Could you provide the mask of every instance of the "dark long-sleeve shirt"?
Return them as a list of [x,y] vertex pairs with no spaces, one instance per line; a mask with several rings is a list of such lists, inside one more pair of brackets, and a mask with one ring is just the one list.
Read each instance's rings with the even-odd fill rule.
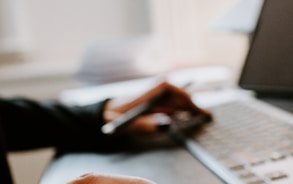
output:
[[1,169],[0,171],[0,184],[5,183],[9,183],[9,179],[2,181],[6,176],[1,176],[2,175],[8,175],[5,171],[8,167],[5,155],[5,151],[15,151],[24,150],[47,147],[54,147],[60,151],[65,151],[72,150],[76,151],[85,150],[97,150],[117,147],[120,143],[113,144],[116,139],[102,134],[100,131],[101,126],[105,123],[103,117],[104,105],[107,100],[86,106],[66,106],[56,103],[43,103],[21,98],[15,99],[0,99],[0,165]]
[[103,109],[106,101],[107,100],[90,105],[84,106],[71,106],[73,107],[66,106],[56,103],[41,103],[26,99],[22,99],[0,99],[0,115],[2,130],[4,137],[5,144],[7,149],[12,151],[17,150],[22,150],[52,146],[59,148],[76,148],[88,146],[91,144],[97,144],[99,140],[104,138],[100,131],[100,127],[104,124],[103,113]]

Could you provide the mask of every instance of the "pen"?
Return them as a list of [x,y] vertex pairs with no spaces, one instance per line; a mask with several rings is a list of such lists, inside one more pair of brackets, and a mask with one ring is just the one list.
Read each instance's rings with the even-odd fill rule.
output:
[[128,125],[133,120],[140,115],[144,113],[148,110],[155,104],[156,100],[155,98],[155,100],[148,102],[143,103],[135,107],[128,111],[120,117],[110,123],[108,123],[102,126],[101,131],[105,134],[112,134],[116,131]]

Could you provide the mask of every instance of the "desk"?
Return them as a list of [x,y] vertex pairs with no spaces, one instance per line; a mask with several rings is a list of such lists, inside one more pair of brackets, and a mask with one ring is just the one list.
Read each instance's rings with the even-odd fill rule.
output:
[[55,158],[42,179],[41,184],[63,184],[85,173],[94,173],[92,172],[104,173],[121,174],[126,175],[139,176],[150,179],[160,184],[192,184],[190,183],[205,184],[209,183],[218,184],[223,183],[203,166],[186,151],[180,147],[172,149],[165,149],[151,150],[146,152],[132,153],[115,153],[111,154],[91,153],[69,153],[56,158]]
[[[41,180],[41,184],[63,184],[85,173],[93,172],[119,174],[136,176],[140,176],[154,181],[160,184],[191,184],[189,183],[205,184],[209,183],[218,184],[223,183],[214,175],[182,147],[173,143],[175,145],[164,147],[157,147],[153,149],[148,149],[144,151],[130,152],[123,152],[107,154],[99,153],[69,153],[63,154],[55,158]],[[131,91],[136,93],[153,83],[155,79],[141,79],[139,80],[131,81],[108,85],[67,91],[61,94],[61,101],[68,104],[83,105],[103,98],[115,96],[118,90],[119,96],[126,91],[121,91],[122,86],[130,86],[133,88],[122,88],[123,89],[132,89],[127,92]],[[201,79],[201,75],[206,76],[207,71],[212,77],[208,81],[223,81],[228,76],[225,69],[221,68],[209,68],[209,70],[189,70],[178,72],[168,78],[176,84],[180,85],[193,80],[200,84],[207,81]],[[137,87],[134,90],[133,86]]]

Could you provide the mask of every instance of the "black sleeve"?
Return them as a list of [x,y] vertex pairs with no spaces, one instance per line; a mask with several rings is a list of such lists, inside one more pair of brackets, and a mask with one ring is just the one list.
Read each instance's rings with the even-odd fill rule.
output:
[[81,149],[94,149],[108,145],[107,141],[112,141],[110,137],[104,135],[100,132],[100,128],[104,123],[103,114],[104,106],[107,100],[86,106],[71,106],[71,107],[60,104],[56,102],[52,103],[42,103],[23,98],[13,99],[0,99],[0,116],[7,149],[11,151],[16,150],[23,150],[36,148],[49,147],[53,146],[63,150],[72,149],[76,150]]

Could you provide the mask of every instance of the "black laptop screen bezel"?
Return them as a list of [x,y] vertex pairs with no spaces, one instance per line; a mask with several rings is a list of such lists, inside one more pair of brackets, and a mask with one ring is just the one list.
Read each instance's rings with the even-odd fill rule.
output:
[[[264,19],[270,17],[265,17],[270,9],[272,9],[273,5],[273,3],[283,3],[277,0],[266,0],[268,1],[264,1],[263,7],[262,7],[258,22],[255,30],[251,36],[251,41],[250,46],[248,50],[242,70],[239,78],[238,85],[242,88],[255,91],[257,94],[264,95],[280,95],[293,96],[293,67],[292,70],[292,80],[285,84],[266,84],[254,83],[253,79],[249,78],[250,73],[252,72],[256,72],[255,68],[253,68],[252,62],[256,62],[253,57],[257,57],[255,55],[255,49],[259,49],[260,48],[255,48],[259,41],[258,39],[263,30],[262,28]],[[276,77],[277,76],[269,75],[267,79],[264,79],[269,81],[271,76],[272,77]],[[292,54],[290,54],[293,63],[293,48],[292,50]],[[261,72],[260,68],[259,67],[257,72]],[[281,0],[284,1],[289,1],[287,0]]]

